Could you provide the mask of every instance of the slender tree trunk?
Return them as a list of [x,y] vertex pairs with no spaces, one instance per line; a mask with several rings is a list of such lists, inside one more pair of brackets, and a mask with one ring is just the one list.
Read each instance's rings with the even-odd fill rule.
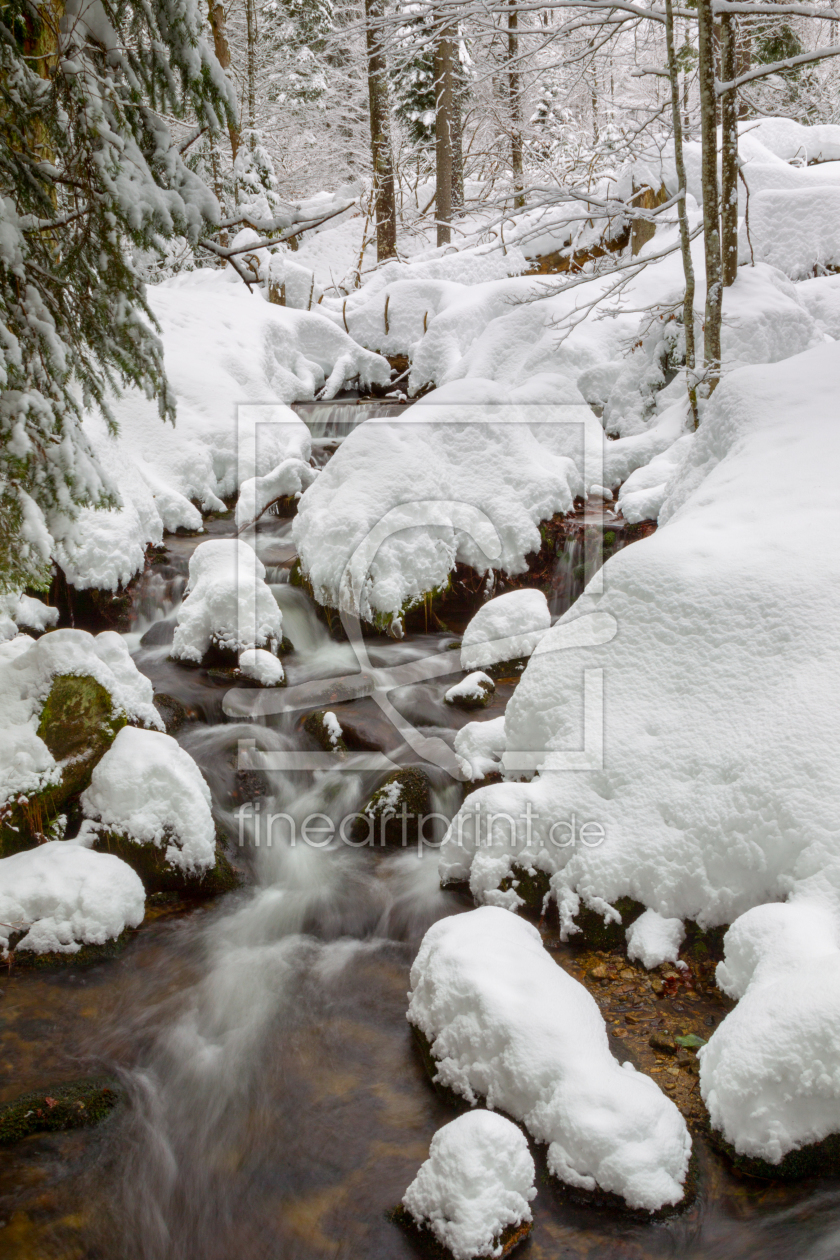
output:
[[[226,33],[226,21],[224,5],[213,0],[209,0],[209,18],[213,36],[215,55],[220,65],[225,72],[229,72],[231,60],[230,51]],[[228,130],[233,160],[235,160],[240,144],[239,128],[230,122]]]
[[434,65],[435,93],[436,175],[436,202],[437,246],[450,243],[453,194],[453,142],[452,125],[454,100],[453,65],[454,43],[452,27],[443,27],[439,31],[435,48]]
[[[721,156],[721,239],[722,279],[724,287],[730,286],[736,281],[738,264],[738,153],[737,91],[733,89],[721,96],[721,121],[722,133]],[[721,59],[721,79],[725,82],[732,81],[736,73],[736,27],[732,14],[723,14],[720,21]]]
[[370,122],[371,148],[374,179],[375,209],[377,241],[377,258],[379,262],[396,257],[397,251],[396,212],[396,200],[390,128],[390,106],[381,20],[383,7],[382,0],[365,0]]
[[683,195],[677,206],[680,231],[681,250],[685,281],[683,316],[685,342],[687,391],[695,429],[698,421],[696,382],[696,351],[694,329],[695,276],[691,254],[689,226],[685,200],[686,184],[680,99],[679,70],[675,51],[672,0],[666,0],[666,41],[670,82],[675,162],[678,183]]
[[713,392],[720,378],[722,295],[719,187],[718,178],[715,79],[715,59],[712,0],[698,0],[699,54],[698,76],[700,89],[702,160],[701,166],[706,276],[706,295],[704,337],[705,396]]
[[514,208],[521,208],[525,205],[524,190],[521,86],[521,75],[518,63],[519,44],[518,29],[518,11],[515,7],[517,0],[510,0],[510,10],[508,16],[508,56],[509,62],[508,85],[511,132],[511,163],[514,191]]
[[[256,60],[257,20],[255,0],[246,0],[247,44],[247,54],[248,126],[253,133],[256,123]],[[253,147],[254,139],[252,134],[251,141]]]
[[452,126],[452,205],[453,217],[460,217],[464,211],[465,196],[464,187],[463,132],[463,123],[460,93],[455,89],[453,99]]

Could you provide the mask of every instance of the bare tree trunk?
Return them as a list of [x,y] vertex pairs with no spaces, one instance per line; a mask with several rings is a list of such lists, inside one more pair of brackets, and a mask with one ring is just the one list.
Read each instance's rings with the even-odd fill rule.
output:
[[451,232],[453,177],[453,144],[452,125],[454,98],[453,69],[453,32],[451,27],[444,27],[438,31],[434,60],[436,157],[436,202],[437,246],[450,243]]
[[396,212],[396,200],[390,128],[390,109],[382,26],[382,0],[365,0],[370,124],[372,163],[373,163],[378,262],[397,256]]
[[[722,280],[725,288],[736,281],[738,264],[738,151],[737,91],[733,89],[721,95],[721,119],[722,133],[721,156],[721,236]],[[722,14],[720,21],[721,59],[721,79],[725,82],[732,81],[736,73],[736,28],[732,14]]]
[[[226,33],[226,21],[224,5],[213,0],[209,0],[209,19],[213,36],[215,55],[222,69],[227,73],[230,68],[231,59],[229,46]],[[240,144],[240,135],[238,127],[231,123],[228,129],[233,160],[235,160]]]
[[714,42],[712,0],[698,0],[699,54],[698,76],[700,89],[702,160],[701,166],[706,276],[706,294],[704,338],[705,393],[710,396],[720,379],[722,293],[719,190],[717,164],[717,144]]
[[509,104],[511,128],[511,163],[514,191],[514,208],[522,208],[525,203],[524,193],[522,125],[521,76],[518,64],[519,41],[518,34],[518,12],[515,6],[518,0],[510,0],[510,10],[508,16],[508,58],[509,62],[508,81]]
[[452,130],[452,204],[453,217],[459,217],[463,214],[465,198],[464,185],[463,130],[463,124],[460,95],[456,90],[453,97]]
[[698,421],[696,381],[696,351],[694,329],[695,276],[691,254],[689,226],[685,200],[686,184],[680,99],[679,69],[675,51],[672,0],[666,0],[666,41],[670,82],[675,161],[678,182],[682,195],[677,207],[680,231],[681,250],[685,282],[683,317],[685,344],[687,391],[695,429]]
[[248,126],[252,131],[255,127],[256,113],[255,105],[256,95],[256,60],[257,18],[255,4],[255,0],[246,0],[247,44],[247,54]]

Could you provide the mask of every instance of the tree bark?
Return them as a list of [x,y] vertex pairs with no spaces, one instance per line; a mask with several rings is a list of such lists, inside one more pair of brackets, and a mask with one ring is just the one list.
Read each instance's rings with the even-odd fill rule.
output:
[[[209,14],[209,19],[213,36],[215,55],[220,65],[227,75],[229,71],[231,62],[230,50],[226,33],[226,20],[224,7],[223,3],[214,3],[214,0],[208,0]],[[230,122],[228,129],[233,161],[235,160],[240,144],[240,137],[239,128]]]
[[435,97],[436,177],[436,213],[438,246],[450,243],[453,194],[453,130],[452,125],[454,101],[453,64],[453,32],[451,27],[442,27],[439,31],[435,48],[434,65]]
[[396,199],[390,128],[390,107],[381,21],[383,8],[382,0],[365,0],[371,147],[374,181],[375,213],[377,241],[377,258],[380,262],[397,256]]
[[698,0],[699,54],[698,76],[700,92],[702,160],[701,165],[706,281],[706,294],[704,334],[705,395],[709,396],[714,390],[720,378],[722,289],[720,227],[720,202],[718,178],[715,79],[715,59],[712,0]]
[[[722,133],[721,156],[721,239],[722,279],[724,287],[731,286],[736,281],[738,264],[738,153],[737,91],[733,89],[721,96],[721,125]],[[736,73],[736,26],[732,14],[723,14],[720,21],[721,57],[721,79],[725,82],[733,80]]]
[[257,20],[255,0],[246,0],[247,45],[248,127],[253,131],[256,124],[256,60]]
[[518,0],[510,0],[510,10],[508,16],[508,57],[509,63],[508,86],[511,132],[511,163],[514,191],[514,208],[521,208],[525,205],[524,190],[522,122],[521,75],[518,64],[519,43],[518,30],[518,12],[515,6]]
[[453,217],[458,217],[463,214],[465,201],[464,180],[463,135],[463,124],[460,95],[455,90],[453,100],[452,127],[452,207]]
[[685,199],[686,184],[681,113],[679,70],[675,51],[672,0],[665,0],[666,16],[666,42],[670,83],[675,162],[678,183],[683,194],[677,206],[680,234],[680,241],[685,283],[683,310],[683,320],[685,341],[686,381],[688,396],[695,429],[698,421],[696,376],[696,351],[694,329],[695,276],[691,254],[690,233]]

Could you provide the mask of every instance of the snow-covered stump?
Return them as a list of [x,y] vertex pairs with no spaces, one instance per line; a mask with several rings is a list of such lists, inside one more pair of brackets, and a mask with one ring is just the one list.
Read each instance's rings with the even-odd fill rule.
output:
[[194,760],[170,735],[125,727],[93,771],[90,787],[80,797],[86,819],[76,843],[116,853],[140,875],[147,892],[183,892],[200,896],[213,895],[236,885],[236,876],[217,843],[209,789]]
[[429,1234],[457,1260],[507,1256],[530,1233],[532,1218],[530,1203],[536,1197],[535,1169],[526,1138],[515,1124],[494,1112],[481,1109],[462,1115],[439,1130],[432,1139],[428,1156],[403,1198],[404,1219]]
[[173,659],[195,664],[222,664],[234,668],[244,652],[258,648],[276,656],[282,643],[282,613],[265,580],[265,568],[251,547],[239,539],[219,539],[200,544],[191,556],[186,596],[178,611],[172,654]]
[[0,957],[7,958],[12,949],[17,962],[89,961],[121,939],[126,929],[138,927],[144,918],[145,894],[141,880],[127,864],[114,855],[94,852],[69,842],[55,840],[0,860]]
[[426,933],[412,969],[408,1020],[427,1043],[436,1067],[434,1081],[475,1104],[479,1097],[523,1123],[536,1140],[547,1145],[548,1171],[576,1190],[618,1195],[629,1208],[653,1213],[682,1201],[692,1145],[686,1125],[675,1105],[649,1077],[617,1063],[610,1052],[606,1026],[594,998],[546,954],[537,928],[507,911],[487,906],[439,921]]
[[551,616],[546,598],[542,591],[531,589],[519,589],[498,596],[488,601],[469,622],[463,637],[461,648],[461,666],[467,670],[485,670],[493,666],[529,657],[551,624]]

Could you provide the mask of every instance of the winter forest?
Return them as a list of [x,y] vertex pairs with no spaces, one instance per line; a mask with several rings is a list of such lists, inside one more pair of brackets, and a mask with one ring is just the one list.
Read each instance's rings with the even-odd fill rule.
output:
[[840,7],[816,0],[0,0],[0,1260],[458,1260],[515,1255],[532,1260],[828,1260],[840,1232],[840,680],[840,563],[827,554],[840,509]]

